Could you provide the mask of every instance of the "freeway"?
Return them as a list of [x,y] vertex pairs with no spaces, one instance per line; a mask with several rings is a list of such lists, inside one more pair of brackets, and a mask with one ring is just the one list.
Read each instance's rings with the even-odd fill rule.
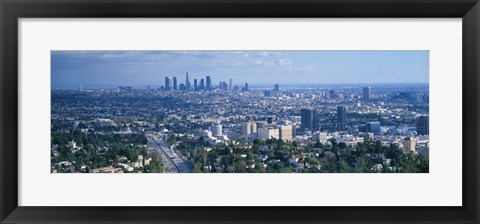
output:
[[184,156],[180,155],[182,154],[176,150],[175,151],[176,146],[181,142],[177,142],[170,147],[170,152],[174,155],[175,159],[174,160],[179,168],[181,171],[182,169],[182,173],[192,173],[193,171],[193,166],[194,168],[193,162],[189,160]]
[[158,152],[162,159],[165,169],[165,173],[192,173],[193,171],[190,164],[190,161],[185,161],[174,151],[174,146],[168,147],[163,141],[161,136],[151,134],[147,134],[147,138],[149,143],[149,147]]
[[148,145],[152,150],[156,151],[162,160],[162,162],[164,165],[164,173],[179,173],[179,171],[176,165],[162,149],[155,140],[153,136],[147,136],[148,141]]

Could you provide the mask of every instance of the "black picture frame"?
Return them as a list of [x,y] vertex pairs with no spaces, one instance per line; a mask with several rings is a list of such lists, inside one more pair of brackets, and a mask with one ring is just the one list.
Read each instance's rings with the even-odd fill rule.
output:
[[[129,0],[108,1],[104,0],[0,0],[1,23],[0,27],[1,45],[0,106],[0,223],[473,223],[480,223],[479,148],[479,111],[480,7],[478,0],[257,0],[145,0],[141,1]],[[327,17],[370,18],[462,18],[463,38],[462,113],[463,137],[462,141],[463,161],[463,206],[459,207],[30,207],[18,206],[18,157],[17,153],[18,143],[18,22],[18,18],[76,18],[74,17],[97,18],[170,17],[205,17],[222,18],[237,17],[262,18]]]

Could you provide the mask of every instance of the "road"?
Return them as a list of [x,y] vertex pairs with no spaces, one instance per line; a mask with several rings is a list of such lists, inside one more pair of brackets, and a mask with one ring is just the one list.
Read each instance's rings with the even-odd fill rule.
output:
[[161,148],[155,140],[154,137],[150,136],[147,135],[148,143],[149,148],[150,148],[158,153],[159,156],[161,157],[163,165],[164,165],[164,173],[179,173],[179,171],[175,164],[174,163],[169,157]]
[[183,160],[174,150],[175,145],[168,147],[164,142],[162,136],[158,135],[151,134],[147,134],[147,136],[149,147],[156,151],[161,156],[165,169],[164,173],[192,173],[193,171],[191,167],[191,162]]

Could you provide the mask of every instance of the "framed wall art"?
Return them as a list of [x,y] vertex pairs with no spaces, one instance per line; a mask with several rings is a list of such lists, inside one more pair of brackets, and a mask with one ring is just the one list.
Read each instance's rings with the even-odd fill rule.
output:
[[182,1],[96,1],[82,0],[44,1],[2,0],[1,5],[1,105],[0,122],[1,181],[0,216],[3,223],[263,223],[371,223],[479,223],[478,87],[479,63],[479,6],[477,0],[351,1]]

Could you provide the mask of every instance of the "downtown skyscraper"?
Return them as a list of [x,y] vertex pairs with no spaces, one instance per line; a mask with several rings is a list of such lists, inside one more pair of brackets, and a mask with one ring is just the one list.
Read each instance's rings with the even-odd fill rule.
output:
[[316,130],[320,129],[319,119],[319,115],[317,111],[314,109],[302,109],[301,112],[301,129],[305,130],[307,129],[312,130]]
[[418,118],[417,117],[416,124],[416,128],[417,134],[422,135],[429,135],[429,117],[427,116],[422,116]]
[[206,76],[206,90],[211,90],[212,88],[212,81],[210,76]]
[[165,90],[168,91],[172,90],[172,78],[168,77],[165,77],[165,84],[164,82],[165,86]]
[[188,91],[191,89],[191,84],[190,84],[188,72],[186,74],[186,79],[185,84],[187,92]]
[[201,79],[200,82],[198,90],[205,90],[205,83],[204,79]]
[[173,90],[177,90],[177,79],[174,75],[173,80]]

